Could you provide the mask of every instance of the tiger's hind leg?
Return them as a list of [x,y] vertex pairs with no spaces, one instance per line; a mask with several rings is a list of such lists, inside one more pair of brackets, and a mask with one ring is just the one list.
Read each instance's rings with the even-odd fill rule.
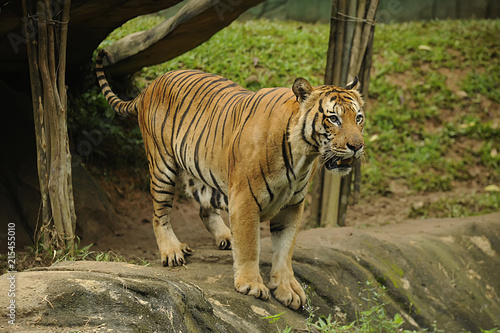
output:
[[173,161],[161,159],[152,160],[150,155],[150,162],[151,184],[151,191],[154,209],[153,222],[154,231],[161,256],[161,262],[163,266],[168,266],[172,267],[182,265],[186,263],[185,255],[189,255],[192,252],[188,245],[179,241],[174,232],[170,223],[171,217],[171,212],[174,199],[174,193],[176,176],[176,172]]
[[215,239],[216,243],[220,250],[231,250],[231,234],[230,230],[226,225],[220,215],[219,210],[211,207],[207,208],[207,207],[200,206],[200,216],[205,226]]
[[178,176],[184,185],[184,192],[189,196],[193,197],[200,205],[200,210],[199,215],[205,226],[214,238],[217,245],[221,250],[227,250],[231,249],[231,232],[224,222],[220,215],[220,209],[227,209],[227,197],[217,190],[206,185],[189,174],[183,172]]

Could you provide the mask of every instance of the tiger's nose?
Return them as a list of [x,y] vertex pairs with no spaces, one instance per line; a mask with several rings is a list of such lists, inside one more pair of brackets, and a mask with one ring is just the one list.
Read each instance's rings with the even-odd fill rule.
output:
[[351,150],[355,152],[356,152],[362,148],[363,147],[363,143],[359,142],[356,142],[352,143],[347,143],[347,147]]

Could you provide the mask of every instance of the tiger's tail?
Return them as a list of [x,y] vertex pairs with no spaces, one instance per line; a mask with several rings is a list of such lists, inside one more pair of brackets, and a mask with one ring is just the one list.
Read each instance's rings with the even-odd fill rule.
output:
[[115,93],[111,89],[105,75],[103,67],[103,61],[105,56],[110,64],[114,62],[112,55],[105,49],[101,49],[98,53],[96,59],[95,65],[96,73],[98,81],[101,91],[110,105],[114,111],[123,116],[138,116],[138,110],[137,106],[138,98],[130,101],[124,101],[117,97]]

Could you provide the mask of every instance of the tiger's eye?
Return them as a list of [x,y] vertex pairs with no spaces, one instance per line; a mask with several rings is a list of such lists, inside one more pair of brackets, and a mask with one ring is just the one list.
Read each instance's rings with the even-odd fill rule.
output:
[[329,120],[333,123],[337,123],[339,122],[339,118],[335,115],[333,115],[329,117]]
[[357,123],[361,123],[363,120],[363,115],[359,114],[358,114],[356,118]]

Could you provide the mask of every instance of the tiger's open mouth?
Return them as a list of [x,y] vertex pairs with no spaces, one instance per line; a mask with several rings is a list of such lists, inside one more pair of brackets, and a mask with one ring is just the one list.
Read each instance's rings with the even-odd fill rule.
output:
[[349,169],[352,167],[352,163],[354,159],[355,158],[351,157],[347,159],[343,159],[333,158],[329,160],[325,163],[325,167],[329,170],[340,169]]

